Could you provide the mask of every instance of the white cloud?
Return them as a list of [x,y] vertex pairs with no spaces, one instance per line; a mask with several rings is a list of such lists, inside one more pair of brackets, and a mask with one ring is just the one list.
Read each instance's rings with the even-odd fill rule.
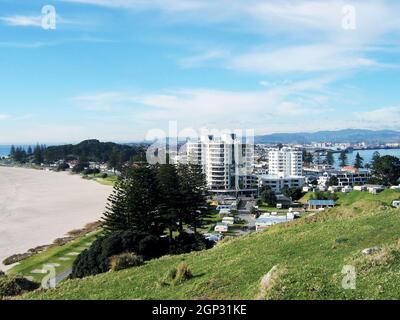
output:
[[268,127],[274,122],[282,118],[289,123],[294,123],[298,121],[298,117],[310,117],[328,110],[329,96],[318,100],[310,93],[321,90],[333,79],[318,79],[286,84],[281,84],[267,90],[241,91],[235,91],[194,88],[187,88],[142,94],[138,94],[126,92],[107,92],[89,95],[83,95],[72,99],[80,107],[94,111],[105,111],[113,117],[120,117],[131,118],[138,122],[153,126],[164,126],[168,121],[175,120],[182,126],[194,128],[199,128],[205,126],[219,129],[233,127],[261,128]]
[[400,130],[400,106],[388,106],[390,107],[385,107],[363,112],[357,113],[355,116],[355,123],[361,123],[371,128],[375,128],[382,129],[382,128]]
[[10,118],[10,116],[6,114],[0,114],[0,120],[5,120]]
[[228,64],[229,68],[240,70],[266,74],[273,73],[305,72],[333,71],[342,70],[348,71],[359,68],[374,67],[381,65],[377,62],[367,58],[360,54],[336,45],[322,44],[316,44],[314,45],[307,45],[287,47],[276,49],[259,49],[252,52],[243,54],[233,58]]
[[83,95],[75,97],[72,99],[78,106],[88,110],[97,111],[113,111],[117,108],[122,105],[126,105],[131,99],[126,93],[120,92],[114,92],[108,91],[110,92],[103,92],[98,94],[90,95]]
[[115,8],[143,9],[160,9],[167,12],[176,12],[189,11],[196,10],[204,8],[209,4],[207,0],[206,1],[192,0],[127,0],[60,0],[64,2],[77,3],[101,6]]
[[41,16],[30,16],[14,15],[16,16],[0,17],[0,21],[2,21],[6,24],[10,26],[21,26],[26,27],[28,26],[41,27],[41,23],[42,19]]
[[229,56],[229,52],[225,50],[221,50],[215,49],[217,50],[213,50],[197,55],[181,59],[180,62],[182,66],[187,68],[200,66],[207,62],[215,60],[220,60]]

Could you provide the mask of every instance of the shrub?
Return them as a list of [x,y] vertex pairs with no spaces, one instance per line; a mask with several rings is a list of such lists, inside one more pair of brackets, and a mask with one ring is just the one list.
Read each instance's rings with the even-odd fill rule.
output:
[[59,164],[57,168],[57,171],[64,171],[68,169],[70,169],[70,167],[67,163],[63,162],[64,163]]
[[105,179],[106,177],[107,179],[108,175],[107,173],[103,173],[101,176],[101,178]]
[[5,275],[5,274],[1,269],[0,271],[0,277],[6,276]]
[[199,251],[211,248],[213,246],[213,242],[204,238],[201,234],[195,233],[197,234],[190,234],[185,232],[181,232],[179,236],[175,238],[173,243],[171,246],[171,253],[176,254],[188,253],[192,251]]
[[139,242],[138,251],[146,260],[154,258],[159,257],[165,254],[169,251],[169,244],[167,240],[163,240],[153,235],[149,235],[145,237]]
[[159,286],[164,286],[172,284],[179,284],[187,280],[192,279],[193,275],[187,263],[185,262],[181,262],[178,266],[173,268],[168,271],[160,281],[158,281]]
[[123,231],[105,235],[95,240],[89,249],[86,250],[81,253],[74,262],[71,278],[80,278],[108,271],[110,268],[110,263],[111,257],[118,255],[124,252],[135,252],[146,260],[164,255],[168,252],[168,240],[159,238],[145,233],[137,233],[133,231]]
[[193,275],[187,263],[185,262],[183,262],[179,264],[176,270],[176,274],[174,280],[175,283],[181,283],[192,278],[193,276]]
[[0,277],[0,297],[14,296],[23,294],[23,293],[37,289],[40,285],[37,283],[29,280],[21,276],[10,276],[4,275]]
[[110,259],[110,266],[111,270],[116,271],[117,271],[133,267],[142,265],[143,263],[143,259],[142,257],[130,252],[126,252],[121,254],[113,256]]

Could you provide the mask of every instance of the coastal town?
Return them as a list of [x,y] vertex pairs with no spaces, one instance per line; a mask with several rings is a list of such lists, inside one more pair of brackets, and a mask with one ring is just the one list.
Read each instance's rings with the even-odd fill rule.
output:
[[[208,225],[204,234],[206,238],[215,242],[220,241],[226,235],[234,236],[243,235],[249,232],[262,230],[278,223],[291,221],[313,211],[322,211],[335,206],[338,193],[346,194],[355,191],[377,194],[387,189],[400,191],[400,181],[377,181],[374,177],[373,162],[381,158],[379,150],[398,150],[400,143],[340,143],[318,142],[307,144],[247,144],[233,133],[219,136],[207,135],[180,144],[179,152],[169,154],[170,163],[178,168],[180,164],[193,164],[201,167],[207,186],[207,197],[212,209],[216,214],[214,224]],[[150,144],[140,144],[137,148],[141,148],[142,157],[125,161],[115,147],[109,157],[108,161],[91,161],[82,157],[70,155],[63,158],[53,158],[53,161],[46,161],[47,147],[38,145],[24,148],[11,146],[10,155],[2,158],[0,165],[21,165],[47,171],[69,171],[76,174],[81,174],[84,178],[106,184],[112,185],[120,178],[124,168],[145,163],[144,155],[146,148],[150,148]],[[374,150],[373,156],[368,163],[359,155],[361,150]],[[80,145],[102,145],[98,140],[83,141]],[[305,199],[305,195],[313,193],[315,199]],[[393,207],[399,207],[399,200],[393,200]],[[349,156],[356,154],[352,164],[349,160]]]
[[[249,0],[78,0],[20,1],[0,0],[0,310],[10,307],[11,315],[23,310],[56,316],[42,304],[29,304],[29,308],[18,308],[22,300],[102,300],[95,308],[88,304],[92,316],[124,310],[152,317],[239,316],[253,318],[257,314],[270,314],[274,307],[283,315],[292,308],[253,300],[317,301],[322,300],[400,300],[400,42],[400,1],[385,0]],[[64,315],[76,314],[76,308],[70,307]],[[122,305],[106,301],[128,300]],[[332,311],[344,313],[333,304]]]

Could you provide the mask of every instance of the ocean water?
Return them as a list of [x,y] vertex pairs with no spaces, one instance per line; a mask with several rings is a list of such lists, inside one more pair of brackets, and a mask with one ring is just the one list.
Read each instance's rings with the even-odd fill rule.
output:
[[[358,151],[360,155],[364,160],[364,164],[369,163],[371,162],[372,158],[374,152],[377,151],[379,152],[381,156],[390,155],[400,158],[400,149],[381,149],[377,150],[355,150],[354,152],[350,153],[347,154],[348,158],[348,164],[350,165],[354,164],[355,158],[357,154]],[[335,162],[336,167],[339,163],[339,153],[334,153]]]
[[[10,152],[11,146],[12,145],[0,145],[0,157],[8,156]],[[16,147],[23,147],[26,151],[29,146],[30,145],[13,145]],[[32,148],[34,148],[34,145],[31,145]]]
[[11,146],[9,145],[0,145],[0,157],[8,156],[9,155]]

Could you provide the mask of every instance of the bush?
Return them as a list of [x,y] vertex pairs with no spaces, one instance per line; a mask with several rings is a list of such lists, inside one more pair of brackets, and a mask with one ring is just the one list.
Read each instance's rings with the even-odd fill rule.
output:
[[87,168],[83,170],[83,174],[86,175],[95,174],[99,174],[100,172],[101,171],[97,168],[91,169],[93,168]]
[[183,262],[179,264],[176,270],[176,272],[174,280],[175,283],[181,283],[192,278],[193,276],[193,275],[187,263],[185,262]]
[[59,164],[57,168],[57,171],[64,171],[71,168],[70,167],[67,163],[64,162],[64,163]]
[[168,252],[168,240],[159,238],[145,233],[138,233],[131,231],[122,231],[103,236],[95,240],[89,249],[86,250],[81,253],[74,262],[71,278],[81,278],[99,273],[106,272],[110,269],[110,264],[111,258],[124,252],[135,252],[146,260],[164,255]]
[[137,253],[138,252],[147,260],[159,257],[169,252],[169,244],[167,239],[164,240],[157,237],[153,235],[149,235],[140,240]]
[[171,269],[170,269],[158,283],[160,287],[172,284],[179,284],[183,282],[192,278],[193,278],[193,275],[187,263],[185,262],[181,262],[178,266]]
[[116,271],[117,271],[133,267],[139,266],[143,264],[143,259],[142,257],[130,252],[126,252],[121,254],[113,256],[110,259],[110,266],[111,270]]
[[85,169],[85,168],[89,167],[89,163],[83,162],[81,162],[77,164],[73,167],[72,172],[75,173],[80,173],[84,171]]
[[4,297],[20,295],[26,292],[35,290],[40,286],[38,283],[31,281],[21,276],[12,276],[2,275],[0,278],[0,297]]
[[108,175],[107,173],[103,173],[101,176],[101,178],[105,179],[106,177],[107,179]]
[[203,235],[197,233],[195,234],[190,234],[185,232],[181,232],[179,236],[175,238],[170,250],[172,254],[177,254],[188,253],[192,251],[199,251],[211,248],[214,244],[212,241],[205,239]]

